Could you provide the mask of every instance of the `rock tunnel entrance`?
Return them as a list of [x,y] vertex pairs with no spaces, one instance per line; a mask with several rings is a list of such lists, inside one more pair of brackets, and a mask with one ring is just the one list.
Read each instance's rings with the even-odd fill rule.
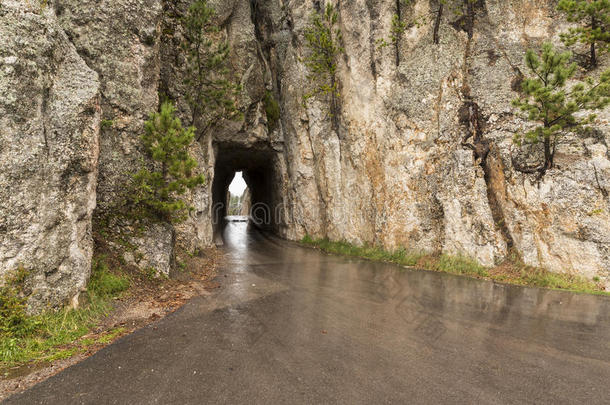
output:
[[225,225],[228,212],[228,189],[237,172],[242,172],[250,194],[250,208],[249,212],[250,222],[262,229],[278,233],[280,228],[282,203],[280,175],[277,171],[276,153],[268,148],[261,149],[227,146],[218,146],[216,150],[216,159],[212,190],[213,204],[213,213],[212,217],[214,228],[214,239],[218,241]]

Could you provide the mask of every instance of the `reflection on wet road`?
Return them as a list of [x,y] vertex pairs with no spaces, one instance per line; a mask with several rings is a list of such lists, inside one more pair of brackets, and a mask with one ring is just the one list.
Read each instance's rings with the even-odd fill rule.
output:
[[273,403],[607,403],[610,393],[610,306],[609,298],[509,286],[424,271],[407,271],[396,266],[327,255],[289,243],[248,228],[247,223],[229,222],[225,231],[226,264],[219,277],[222,288],[211,295],[193,300],[179,312],[126,338],[11,401],[15,403],[126,403],[130,404]]

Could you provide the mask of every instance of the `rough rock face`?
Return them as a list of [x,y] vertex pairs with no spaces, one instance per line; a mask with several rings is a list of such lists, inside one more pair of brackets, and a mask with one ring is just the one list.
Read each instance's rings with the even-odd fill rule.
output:
[[160,44],[161,0],[55,0],[52,5],[63,28],[85,62],[99,74],[101,85],[101,103],[103,124],[100,135],[100,154],[98,194],[98,204],[101,211],[109,210],[117,200],[124,197],[121,193],[131,175],[141,167],[142,156],[140,137],[143,133],[144,121],[158,108],[158,86],[160,66],[159,48]]
[[51,10],[35,5],[29,6],[20,1],[3,1],[0,13],[0,137],[0,277],[22,265],[29,273],[27,284],[32,293],[30,303],[33,310],[45,305],[57,305],[77,296],[86,283],[90,273],[93,245],[91,231],[91,218],[96,202],[95,192],[99,154],[98,137],[100,121],[98,76],[81,59],[57,22]]
[[175,242],[173,238],[174,233],[169,224],[153,224],[140,234],[138,233],[131,238],[134,249],[125,252],[124,257],[127,263],[137,266],[144,271],[151,277],[168,277],[172,267],[174,259],[174,248]]
[[490,266],[506,257],[509,247],[514,247],[528,264],[608,279],[610,275],[609,245],[610,225],[608,193],[608,139],[607,110],[597,124],[599,135],[588,139],[572,139],[558,151],[556,167],[541,180],[514,170],[512,135],[526,126],[510,105],[523,73],[524,50],[550,39],[559,44],[558,33],[566,27],[554,10],[554,2],[484,0],[475,4],[472,24],[463,16],[445,11],[439,28],[439,44],[433,44],[433,23],[438,1],[419,0],[409,7],[401,7],[400,14],[407,21],[426,16],[428,24],[410,26],[396,47],[377,48],[376,40],[388,37],[396,2],[389,0],[368,1],[360,0],[339,3],[339,23],[344,39],[345,57],[340,61],[338,78],[341,88],[341,125],[338,131],[332,130],[323,100],[313,100],[304,108],[301,100],[308,87],[302,58],[306,53],[302,35],[316,2],[311,1],[283,3],[257,2],[256,23],[281,97],[284,150],[289,187],[285,189],[289,222],[282,229],[286,237],[296,239],[307,233],[359,243],[376,243],[390,249],[402,246],[414,249],[467,254]]
[[[100,149],[99,180],[97,186],[97,218],[102,218],[99,223],[108,223],[106,220],[128,195],[130,177],[139,170],[146,158],[142,150],[141,136],[144,131],[144,123],[152,112],[157,111],[159,100],[158,93],[161,61],[160,57],[162,0],[108,0],[100,2],[96,0],[55,0],[53,4],[60,23],[82,57],[100,76],[102,120],[100,135]],[[153,225],[142,234],[130,237],[130,243],[136,247],[135,251],[126,253],[132,264],[137,264],[144,272],[155,268],[155,273],[168,275],[173,258],[173,246],[174,230],[167,226]]]
[[[513,248],[528,264],[600,278],[610,283],[610,139],[609,110],[600,114],[595,133],[588,138],[570,138],[557,150],[556,167],[540,179],[516,170],[512,162],[525,156],[512,144],[512,136],[527,125],[510,105],[525,71],[524,51],[549,39],[559,45],[559,34],[566,26],[551,0],[480,0],[472,4],[472,15],[445,10],[438,26],[438,44],[433,42],[438,0],[418,0],[397,10],[397,0],[333,1],[338,10],[345,52],[339,61],[340,109],[335,126],[328,117],[328,100],[319,97],[302,101],[310,87],[303,59],[307,54],[303,34],[312,13],[324,0],[213,0],[222,34],[231,44],[230,69],[244,88],[239,103],[244,119],[226,122],[200,138],[192,151],[208,181],[188,197],[194,209],[186,223],[173,227],[151,227],[146,237],[132,241],[138,247],[134,262],[164,271],[171,265],[175,242],[190,251],[213,244],[229,181],[236,170],[243,170],[251,192],[252,211],[284,238],[299,239],[308,234],[382,246],[469,255],[488,266],[502,261]],[[157,108],[160,92],[175,100],[185,125],[195,120],[184,98],[184,57],[180,51],[181,34],[178,19],[191,3],[187,0],[54,0],[43,14],[4,0],[2,9],[0,85],[5,95],[0,99],[2,136],[0,169],[3,244],[0,248],[0,269],[4,272],[22,261],[49,276],[36,276],[78,290],[86,279],[88,260],[75,259],[90,255],[90,212],[97,197],[100,215],[110,213],[142,158],[140,138],[145,118]],[[409,27],[395,46],[379,47],[377,40],[389,37],[393,15],[398,12]],[[99,131],[101,150],[97,167],[96,77],[90,68],[99,74],[103,124]],[[281,112],[280,122],[270,122],[265,112],[269,98],[278,101]],[[43,281],[32,284],[51,294]],[[100,174],[95,197],[95,170]]]

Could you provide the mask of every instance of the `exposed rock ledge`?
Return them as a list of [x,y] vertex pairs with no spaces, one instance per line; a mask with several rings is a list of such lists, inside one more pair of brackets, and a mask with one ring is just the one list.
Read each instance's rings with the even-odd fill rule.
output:
[[35,309],[47,304],[54,305],[63,303],[77,296],[86,283],[90,272],[93,246],[91,217],[96,204],[96,191],[99,151],[98,140],[100,120],[98,75],[86,65],[57,22],[53,10],[19,1],[3,1],[0,12],[0,276],[23,265],[30,273],[28,285],[32,295],[30,302]]

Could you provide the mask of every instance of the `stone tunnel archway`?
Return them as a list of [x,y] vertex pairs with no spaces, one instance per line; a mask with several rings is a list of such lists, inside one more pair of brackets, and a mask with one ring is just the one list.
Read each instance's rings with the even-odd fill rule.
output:
[[283,215],[282,176],[278,169],[278,153],[266,146],[248,148],[240,145],[215,145],[216,158],[212,188],[213,209],[212,216],[214,235],[214,240],[218,242],[225,223],[224,219],[227,215],[227,194],[229,186],[236,172],[242,172],[250,193],[251,202],[250,217],[251,222],[260,228],[280,234],[283,223]]

